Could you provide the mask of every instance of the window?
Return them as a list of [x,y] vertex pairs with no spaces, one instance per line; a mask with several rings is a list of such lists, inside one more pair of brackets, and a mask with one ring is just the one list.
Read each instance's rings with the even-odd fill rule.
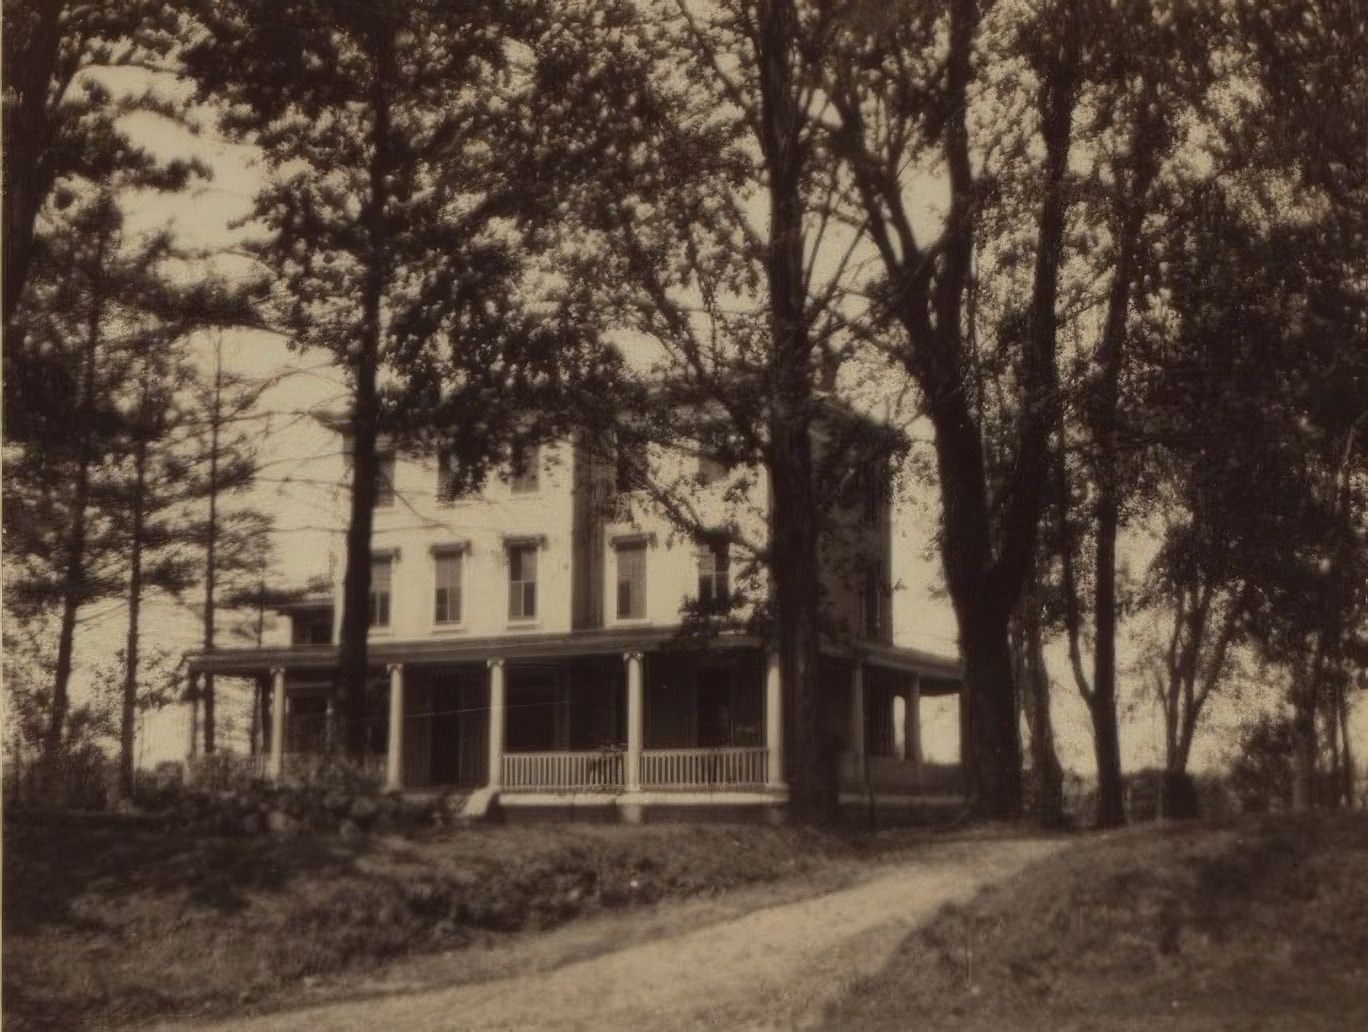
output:
[[457,624],[461,622],[462,590],[462,554],[458,551],[446,551],[435,553],[435,583],[434,622],[441,624]]
[[333,617],[331,609],[311,609],[294,613],[291,618],[292,635],[291,640],[294,645],[328,644],[331,642]]
[[393,506],[395,501],[395,471],[396,461],[394,452],[382,452],[377,454],[376,491],[375,504],[376,508]]
[[864,635],[868,640],[882,640],[885,636],[888,613],[886,605],[887,594],[884,582],[882,564],[875,562],[866,569],[863,604],[864,612]]
[[440,448],[437,454],[437,474],[436,497],[439,502],[450,502],[455,500],[456,494],[456,485],[453,467],[454,455],[445,448]]
[[617,547],[617,619],[643,619],[646,615],[646,542],[642,541],[622,542]]
[[509,546],[508,552],[510,573],[509,620],[530,620],[536,617],[536,584],[537,546],[533,544],[518,544]]
[[709,485],[724,479],[727,473],[727,466],[720,460],[714,457],[705,455],[699,457],[697,479],[701,485]]
[[723,612],[729,607],[729,550],[726,542],[712,543],[699,555],[698,584],[698,599],[700,610],[704,612]]
[[369,601],[369,623],[371,627],[384,628],[390,625],[391,611],[392,569],[393,557],[372,559]]
[[516,444],[512,450],[511,467],[511,490],[515,493],[532,493],[538,489],[539,458],[539,449],[536,444]]

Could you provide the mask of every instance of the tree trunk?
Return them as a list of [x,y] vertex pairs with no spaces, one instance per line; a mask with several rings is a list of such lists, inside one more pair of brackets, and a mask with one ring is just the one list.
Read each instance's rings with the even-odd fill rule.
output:
[[[222,342],[216,338],[215,345],[214,389],[210,417],[210,435],[208,501],[205,547],[205,592],[203,609],[204,651],[209,654],[215,647],[215,609],[218,479],[220,432],[222,420]],[[204,719],[203,726],[205,755],[213,755],[216,745],[215,680],[212,671],[206,671],[203,680]]]
[[1057,827],[1064,822],[1063,771],[1057,755],[1050,708],[1051,686],[1043,652],[1039,599],[1035,591],[1027,591],[1019,610],[1020,644],[1019,681],[1023,708],[1029,730],[1033,793],[1037,817],[1046,827]]
[[1344,803],[1347,809],[1353,809],[1355,804],[1356,772],[1352,747],[1347,696],[1347,687],[1341,682],[1337,692],[1338,719],[1341,736],[1341,749]]
[[372,532],[377,491],[379,402],[377,384],[382,328],[382,304],[389,277],[389,258],[385,227],[391,152],[388,88],[394,72],[393,31],[386,20],[378,17],[373,24],[373,81],[371,94],[372,134],[371,144],[370,195],[362,220],[369,241],[362,301],[362,320],[358,335],[351,434],[353,472],[350,517],[347,536],[339,653],[337,718],[343,723],[342,734],[330,736],[332,741],[341,741],[348,757],[358,760],[365,751],[368,678],[368,643]]
[[101,344],[106,303],[103,274],[109,239],[103,237],[97,246],[92,265],[92,294],[85,333],[77,447],[77,459],[66,544],[66,561],[62,594],[63,604],[49,718],[44,740],[45,760],[54,764],[60,751],[69,704],[69,685],[73,664],[75,624],[79,608],[85,600],[85,555],[91,467],[93,463],[90,417],[94,404],[99,349]]
[[1018,713],[1012,676],[1012,660],[1005,621],[973,608],[960,617],[961,639],[964,656],[967,710],[962,714],[970,755],[961,757],[969,800],[976,814],[999,820],[1020,815],[1022,803],[1021,754]]
[[1095,635],[1093,693],[1089,705],[1093,723],[1095,752],[1098,771],[1098,796],[1097,825],[1104,828],[1122,825],[1125,820],[1116,701],[1115,634],[1117,621],[1115,591],[1115,551],[1118,523],[1117,502],[1114,485],[1104,480],[1097,485],[1099,494],[1097,528],[1094,611]]
[[62,38],[61,21],[65,0],[44,0],[37,5],[36,21],[24,47],[17,49],[22,58],[17,69],[5,69],[5,91],[15,90],[18,102],[12,116],[19,122],[13,137],[26,142],[26,146],[5,155],[3,249],[3,322],[8,345],[14,348],[18,343],[11,332],[15,314],[26,287],[32,255],[36,220],[47,196],[49,177],[43,166],[46,151],[41,141],[48,140],[48,105]]
[[798,432],[776,419],[772,466],[774,508],[771,519],[774,592],[782,680],[793,708],[793,773],[790,788],[790,813],[800,823],[822,823],[834,819],[836,808],[834,756],[824,736],[819,675],[817,553],[811,482],[811,443],[805,427]]
[[1318,765],[1318,738],[1316,720],[1321,695],[1327,647],[1325,634],[1318,634],[1313,656],[1305,668],[1299,671],[1293,685],[1293,777],[1292,808],[1294,812],[1302,813],[1310,811],[1316,804],[1316,785]]
[[811,342],[805,315],[802,176],[804,164],[796,73],[792,64],[799,21],[791,0],[760,4],[756,53],[760,79],[760,145],[768,173],[769,233],[766,268],[770,315],[772,396],[769,423],[769,468],[772,492],[770,557],[782,679],[794,709],[793,778],[790,788],[790,811],[794,819],[807,824],[835,819],[836,797],[834,754],[823,737],[819,689],[818,528],[813,480]]
[[135,444],[132,522],[130,538],[129,579],[129,616],[121,706],[119,772],[119,789],[124,800],[132,798],[135,776],[135,732],[139,654],[140,610],[142,595],[142,558],[144,543],[147,443],[140,438]]
[[1301,813],[1309,812],[1314,804],[1314,790],[1316,770],[1316,735],[1315,707],[1305,699],[1309,685],[1301,685],[1294,702],[1293,725],[1293,763],[1292,808],[1294,812]]
[[1116,705],[1116,544],[1120,523],[1121,484],[1118,463],[1119,385],[1125,358],[1126,333],[1141,220],[1139,205],[1133,199],[1119,229],[1117,266],[1108,297],[1107,313],[1097,357],[1099,369],[1098,389],[1091,415],[1095,454],[1094,471],[1097,495],[1095,532],[1094,635],[1094,671],[1090,709],[1093,721],[1098,777],[1098,825],[1105,828],[1124,824],[1125,818]]

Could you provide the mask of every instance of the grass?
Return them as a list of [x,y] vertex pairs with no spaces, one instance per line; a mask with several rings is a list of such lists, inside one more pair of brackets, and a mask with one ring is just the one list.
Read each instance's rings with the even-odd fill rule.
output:
[[916,836],[892,834],[873,838],[780,828],[711,825],[469,827],[409,838],[207,838],[169,832],[19,825],[6,828],[4,876],[4,1014],[6,1029],[108,1028],[144,1023],[158,1016],[223,1014],[269,1005],[317,979],[370,970],[397,956],[457,949],[522,930],[552,927],[582,915],[664,899],[707,896],[738,887],[816,871],[906,845]]
[[826,1017],[827,1030],[860,1029],[869,1032],[897,1029],[1036,1032],[1078,1030],[1332,1030],[1368,1027],[1368,814],[1348,814],[1244,822],[1220,828],[1153,826],[1099,836],[985,891],[968,906],[948,909],[907,939],[881,974],[854,987]]

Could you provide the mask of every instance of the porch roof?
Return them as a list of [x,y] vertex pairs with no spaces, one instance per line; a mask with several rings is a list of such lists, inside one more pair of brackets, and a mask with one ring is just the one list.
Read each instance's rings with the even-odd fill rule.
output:
[[868,666],[917,675],[921,680],[921,695],[926,696],[957,694],[963,680],[963,666],[959,657],[950,657],[912,648],[867,642],[858,642],[853,645],[854,654],[862,659]]
[[[762,642],[757,636],[730,633],[700,640],[682,637],[675,626],[618,629],[582,630],[567,632],[505,635],[454,639],[372,640],[368,648],[369,663],[378,667],[393,664],[435,665],[482,661],[494,658],[513,660],[570,658],[706,644],[709,648],[758,648]],[[186,659],[191,673],[205,672],[233,676],[255,676],[276,668],[304,672],[321,672],[337,666],[338,646],[330,644],[251,648],[220,649],[188,653]]]

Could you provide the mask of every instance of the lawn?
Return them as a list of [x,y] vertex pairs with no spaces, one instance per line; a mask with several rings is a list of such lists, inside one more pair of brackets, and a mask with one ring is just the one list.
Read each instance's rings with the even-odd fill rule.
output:
[[521,930],[551,927],[584,914],[671,898],[696,897],[900,851],[926,834],[890,833],[873,837],[754,826],[475,826],[406,837],[207,838],[169,832],[13,825],[6,829],[4,876],[4,1005],[6,1029],[108,1028],[138,1024],[168,1014],[212,1014],[270,1005],[316,979],[363,972],[399,955],[450,950],[506,937]]
[[900,1029],[1037,1032],[1152,1030],[1368,1030],[1368,814],[1252,820],[1224,827],[1142,827],[1097,837],[985,891],[968,906],[950,909],[907,939],[880,975],[858,985],[827,1016],[825,1029],[874,1031]]

